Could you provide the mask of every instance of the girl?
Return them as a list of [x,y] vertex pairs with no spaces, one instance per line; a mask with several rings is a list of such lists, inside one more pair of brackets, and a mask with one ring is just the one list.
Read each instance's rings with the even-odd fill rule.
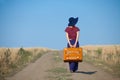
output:
[[[71,17],[69,19],[69,23],[67,28],[65,29],[67,41],[68,41],[67,47],[69,48],[72,47],[79,47],[79,40],[78,42],[79,37],[79,33],[80,29],[79,28],[75,26],[78,20],[78,16],[77,18]],[[69,62],[69,66],[70,72],[74,72],[78,70],[78,62]]]

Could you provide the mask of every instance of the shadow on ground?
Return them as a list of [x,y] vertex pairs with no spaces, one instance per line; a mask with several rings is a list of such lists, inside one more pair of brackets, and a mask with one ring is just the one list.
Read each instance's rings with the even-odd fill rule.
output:
[[91,71],[87,72],[83,71],[78,71],[74,73],[79,73],[91,75],[96,73],[98,71]]

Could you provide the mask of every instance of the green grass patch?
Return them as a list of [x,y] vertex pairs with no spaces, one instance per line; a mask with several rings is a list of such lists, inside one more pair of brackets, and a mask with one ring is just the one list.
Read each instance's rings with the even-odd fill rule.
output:
[[53,60],[56,62],[62,62],[62,60],[60,56],[59,57],[59,52],[58,51],[54,51],[53,56]]
[[57,68],[53,68],[47,71],[52,74],[47,77],[51,80],[71,80],[73,79],[68,78],[72,75],[66,71],[68,70],[62,67],[55,67]]
[[50,70],[47,71],[57,74],[64,73],[68,72],[67,71],[67,69],[61,67],[58,67],[54,68]]

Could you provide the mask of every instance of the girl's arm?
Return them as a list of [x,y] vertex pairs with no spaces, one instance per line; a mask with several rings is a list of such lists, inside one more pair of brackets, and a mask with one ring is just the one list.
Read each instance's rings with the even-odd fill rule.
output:
[[73,47],[76,47],[79,37],[79,31],[77,31],[77,34],[75,44],[74,43]]
[[71,48],[72,46],[69,39],[68,33],[66,31],[66,37],[68,42],[70,46]]

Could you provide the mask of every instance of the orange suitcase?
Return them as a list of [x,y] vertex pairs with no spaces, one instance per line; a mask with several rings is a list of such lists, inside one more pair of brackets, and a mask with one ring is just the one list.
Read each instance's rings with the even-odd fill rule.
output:
[[82,57],[83,59],[82,52],[82,48],[78,47],[80,48],[64,48],[63,61],[65,62],[69,62],[73,61],[78,62],[82,62]]

